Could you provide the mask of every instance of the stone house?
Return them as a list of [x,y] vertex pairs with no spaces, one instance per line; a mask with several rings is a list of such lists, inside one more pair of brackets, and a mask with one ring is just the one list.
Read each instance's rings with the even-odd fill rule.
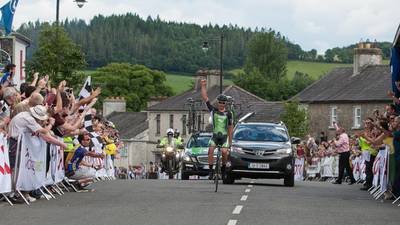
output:
[[373,116],[374,110],[384,111],[386,105],[392,103],[391,99],[387,95],[387,91],[391,90],[391,73],[389,65],[382,65],[382,51],[369,43],[359,43],[357,48],[354,49],[354,60],[353,67],[336,68],[319,80],[314,83],[292,98],[292,100],[297,100],[308,110],[310,118],[311,132],[312,136],[318,136],[321,131],[326,132],[331,139],[334,135],[333,121],[336,121],[341,126],[345,128],[347,132],[351,134],[363,128],[363,119]]

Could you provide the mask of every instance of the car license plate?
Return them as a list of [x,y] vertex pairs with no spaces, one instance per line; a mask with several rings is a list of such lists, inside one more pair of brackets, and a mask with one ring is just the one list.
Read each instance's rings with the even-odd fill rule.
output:
[[269,164],[267,163],[249,163],[248,168],[255,169],[269,169]]

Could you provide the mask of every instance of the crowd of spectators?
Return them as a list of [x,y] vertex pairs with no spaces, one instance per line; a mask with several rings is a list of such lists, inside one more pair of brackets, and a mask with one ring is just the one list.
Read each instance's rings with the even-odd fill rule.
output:
[[[327,135],[322,131],[319,137],[315,138],[308,135],[304,141],[297,145],[297,159],[304,159],[304,179],[307,180],[331,181],[335,184],[340,184],[346,180],[350,185],[358,182],[363,184],[360,190],[370,190],[373,184],[373,168],[375,159],[379,151],[389,149],[388,165],[388,188],[384,195],[384,199],[394,199],[400,196],[400,117],[394,104],[386,105],[384,112],[381,113],[377,110],[369,117],[363,121],[364,125],[362,130],[356,131],[351,137],[347,134],[345,129],[334,123],[336,129],[335,136],[332,140],[328,140]],[[356,159],[362,159],[366,166],[363,168],[364,176],[357,176],[355,180],[353,172],[354,163]]]
[[[15,65],[11,64],[6,66],[6,70],[0,82],[0,132],[8,137],[9,157],[12,178],[13,182],[18,168],[19,154],[18,144],[20,135],[24,133],[30,133],[38,136],[49,144],[58,145],[64,152],[65,174],[73,183],[77,189],[85,190],[88,185],[96,180],[97,175],[100,170],[104,170],[104,159],[108,156],[113,159],[123,144],[120,140],[118,132],[112,122],[108,121],[96,112],[93,107],[101,93],[100,87],[84,95],[75,93],[66,81],[62,81],[54,86],[48,76],[34,73],[31,82],[22,83],[18,88],[13,82],[13,76],[15,72]],[[22,203],[24,196],[30,203],[43,196],[34,191],[30,192],[13,192],[8,194],[8,198],[14,203]],[[49,169],[50,156],[47,156],[46,169]],[[49,155],[49,148],[43,150]],[[89,91],[91,87],[85,87]]]

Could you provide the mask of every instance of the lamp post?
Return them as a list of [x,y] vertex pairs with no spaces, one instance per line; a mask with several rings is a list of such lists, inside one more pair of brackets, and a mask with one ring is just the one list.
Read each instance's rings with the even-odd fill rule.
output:
[[[223,90],[223,44],[224,36],[222,32],[219,39],[209,39],[211,40],[215,40],[220,42],[220,53],[219,57],[220,61],[220,94],[222,94]],[[205,41],[203,43],[202,49],[205,53],[207,52],[209,48],[208,43],[209,42]]]
[[[60,4],[60,0],[57,0],[56,5],[56,23],[58,26],[59,22],[59,12]],[[81,8],[82,8],[87,1],[85,0],[74,0],[74,2],[76,2],[78,7]]]

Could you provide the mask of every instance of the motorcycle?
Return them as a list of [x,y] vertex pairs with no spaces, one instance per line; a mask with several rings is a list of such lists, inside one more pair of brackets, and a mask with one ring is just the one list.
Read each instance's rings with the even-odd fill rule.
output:
[[158,146],[162,148],[161,160],[162,164],[162,170],[168,174],[169,179],[173,179],[175,174],[177,174],[180,170],[180,168],[182,156],[181,146],[177,146],[173,143],[162,146]]

